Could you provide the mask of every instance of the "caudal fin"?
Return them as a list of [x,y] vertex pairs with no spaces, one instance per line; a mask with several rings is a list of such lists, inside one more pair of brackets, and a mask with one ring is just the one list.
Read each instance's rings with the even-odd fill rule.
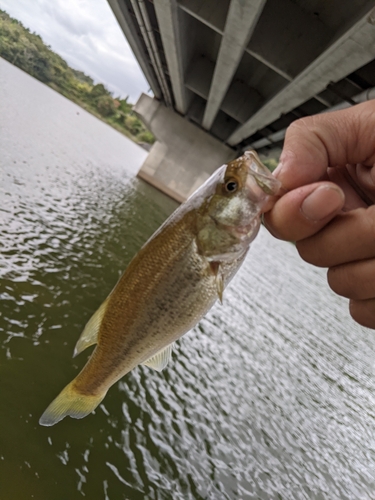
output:
[[51,403],[40,418],[39,423],[44,426],[52,426],[67,416],[79,419],[84,417],[91,413],[95,409],[105,396],[105,393],[97,396],[87,395],[82,395],[75,390],[72,382],[71,381]]

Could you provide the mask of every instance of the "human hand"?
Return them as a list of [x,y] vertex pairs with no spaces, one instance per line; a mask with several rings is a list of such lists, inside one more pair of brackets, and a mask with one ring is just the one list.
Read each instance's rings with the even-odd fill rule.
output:
[[345,110],[304,118],[293,123],[287,131],[280,165],[275,173],[287,192],[277,200],[272,208],[264,217],[265,225],[275,237],[296,242],[297,249],[304,260],[317,266],[328,267],[328,283],[335,292],[350,299],[350,312],[355,321],[370,328],[375,328],[375,205],[375,109],[375,101],[370,101]]

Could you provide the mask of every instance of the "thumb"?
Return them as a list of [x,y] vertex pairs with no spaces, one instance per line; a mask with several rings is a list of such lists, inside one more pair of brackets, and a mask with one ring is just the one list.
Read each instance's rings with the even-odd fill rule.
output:
[[298,188],[287,193],[276,201],[272,209],[268,212],[264,214],[264,223],[268,230],[277,238],[292,241],[298,241],[313,235],[328,223],[333,217],[339,213],[343,206],[345,201],[345,197],[343,192],[336,184],[329,182],[320,182]]

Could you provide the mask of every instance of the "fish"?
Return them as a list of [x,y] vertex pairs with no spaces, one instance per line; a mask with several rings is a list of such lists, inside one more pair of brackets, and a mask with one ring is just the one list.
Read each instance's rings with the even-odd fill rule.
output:
[[269,195],[276,195],[280,188],[280,183],[261,162],[255,151],[246,151],[242,156],[222,166],[168,218],[143,246],[130,263],[112,291],[86,325],[75,347],[73,357],[95,344],[95,348],[83,369],[60,393],[45,410],[39,421],[42,426],[52,426],[67,416],[79,419],[93,412],[103,399],[109,388],[138,365],[144,365],[159,371],[163,370],[169,362],[175,341],[192,329],[211,308],[217,300],[222,301],[225,289],[244,261],[251,243],[259,231],[262,212]]

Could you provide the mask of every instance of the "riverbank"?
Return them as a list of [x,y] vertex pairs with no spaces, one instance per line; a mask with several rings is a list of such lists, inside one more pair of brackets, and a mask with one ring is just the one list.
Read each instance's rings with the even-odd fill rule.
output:
[[147,129],[132,110],[133,104],[128,102],[128,98],[123,99],[112,95],[102,83],[95,84],[92,78],[84,73],[71,68],[66,61],[53,51],[46,45],[38,34],[32,32],[19,21],[11,17],[4,11],[0,9],[0,56],[80,106],[87,111],[125,135],[146,149],[155,141],[154,136]]

